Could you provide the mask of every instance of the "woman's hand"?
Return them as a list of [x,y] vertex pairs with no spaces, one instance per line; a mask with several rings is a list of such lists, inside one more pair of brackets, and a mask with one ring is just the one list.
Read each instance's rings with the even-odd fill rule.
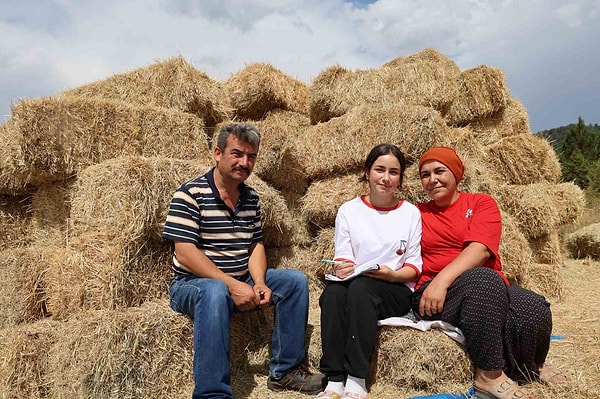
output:
[[380,263],[378,270],[373,270],[363,273],[363,275],[372,278],[385,281],[392,282],[395,280],[394,271],[387,266]]
[[335,276],[341,279],[342,279],[349,276],[354,272],[355,268],[355,263],[351,261],[347,260],[340,260],[341,263],[339,263],[333,264],[333,268]]
[[447,292],[447,287],[434,278],[431,282],[425,289],[421,297],[419,305],[419,312],[421,316],[427,315],[431,317],[436,314],[442,313]]

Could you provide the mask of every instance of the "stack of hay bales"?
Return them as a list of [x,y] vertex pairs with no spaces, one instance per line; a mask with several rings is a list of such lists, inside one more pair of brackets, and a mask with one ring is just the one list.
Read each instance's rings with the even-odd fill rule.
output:
[[[571,183],[561,183],[558,162],[548,143],[530,134],[526,109],[509,95],[501,70],[482,66],[464,71],[435,50],[427,49],[366,71],[350,71],[336,65],[323,71],[309,86],[266,64],[250,64],[224,82],[214,81],[179,57],[73,89],[56,97],[21,101],[12,108],[12,118],[0,128],[0,255],[2,292],[0,326],[0,394],[4,397],[180,397],[191,391],[192,321],[169,310],[167,289],[172,248],[160,235],[172,194],[180,184],[206,171],[213,163],[214,132],[231,121],[245,121],[256,125],[262,134],[261,151],[249,183],[261,196],[265,242],[271,267],[300,269],[308,275],[311,293],[308,344],[309,363],[316,368],[321,354],[318,297],[324,285],[321,258],[332,256],[336,209],[344,202],[366,192],[367,186],[359,181],[363,161],[372,146],[384,142],[396,143],[407,155],[409,163],[401,196],[412,202],[425,201],[414,162],[432,145],[453,145],[467,164],[462,190],[492,193],[500,204],[505,226],[500,252],[510,280],[548,295],[560,295],[562,258],[557,227],[573,222],[584,207],[581,191]],[[419,390],[441,390],[471,379],[469,361],[463,349],[441,333],[382,327],[372,370],[373,382]],[[250,394],[254,375],[266,374],[273,313],[235,314],[232,329],[232,365],[235,391]]]

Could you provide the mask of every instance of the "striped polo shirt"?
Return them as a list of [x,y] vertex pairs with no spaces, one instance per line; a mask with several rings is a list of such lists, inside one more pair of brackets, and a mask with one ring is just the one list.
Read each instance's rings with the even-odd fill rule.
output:
[[[262,241],[261,215],[258,195],[255,191],[244,183],[240,183],[239,188],[241,194],[235,210],[231,210],[221,198],[213,179],[214,166],[209,172],[183,184],[176,190],[170,205],[162,237],[173,241],[194,243],[219,269],[228,274],[236,276],[248,273],[249,249],[253,243]],[[192,273],[173,256],[173,271],[178,275],[186,275]]]

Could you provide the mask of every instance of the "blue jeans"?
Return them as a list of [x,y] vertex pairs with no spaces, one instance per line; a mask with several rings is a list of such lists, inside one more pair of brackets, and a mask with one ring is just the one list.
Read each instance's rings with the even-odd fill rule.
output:
[[[219,280],[189,276],[177,276],[172,279],[170,286],[170,305],[173,310],[190,315],[194,320],[194,350],[193,371],[195,386],[192,398],[233,398],[229,366],[230,344],[230,316],[237,311],[226,285]],[[274,306],[274,327],[272,339],[272,356],[269,363],[269,375],[279,379],[304,359],[305,355],[304,342],[308,311],[308,283],[306,277],[300,271],[288,269],[268,269],[266,275],[266,284],[272,291],[272,302]],[[250,275],[242,280],[253,286]]]

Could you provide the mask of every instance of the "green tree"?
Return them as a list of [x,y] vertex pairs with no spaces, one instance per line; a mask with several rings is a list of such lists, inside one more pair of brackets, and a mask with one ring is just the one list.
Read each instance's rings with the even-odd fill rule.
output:
[[563,181],[572,181],[583,189],[587,188],[594,179],[590,172],[590,168],[600,157],[600,139],[595,130],[587,128],[583,119],[580,116],[577,124],[569,127],[564,140],[559,158],[561,165],[563,177]]
[[589,184],[588,189],[598,195],[600,195],[600,159],[591,164],[588,168],[588,178]]
[[584,189],[590,184],[589,175],[589,171],[590,163],[583,155],[579,149],[575,149],[569,158],[565,159],[561,159],[561,164],[562,176],[564,181],[572,181],[581,188]]

